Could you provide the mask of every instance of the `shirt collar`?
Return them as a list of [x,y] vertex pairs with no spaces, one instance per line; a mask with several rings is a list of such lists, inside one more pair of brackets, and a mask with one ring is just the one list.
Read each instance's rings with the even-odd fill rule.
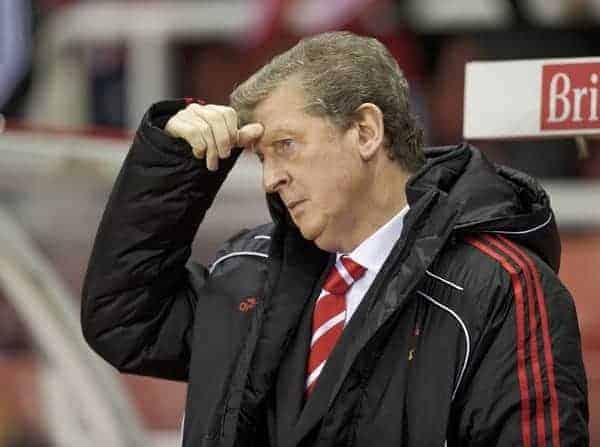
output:
[[[347,254],[351,259],[371,271],[378,272],[387,258],[396,242],[399,238],[402,231],[404,218],[409,209],[407,204],[402,210],[381,227],[374,233],[360,244],[351,252]],[[343,255],[343,253],[337,253],[337,259]]]

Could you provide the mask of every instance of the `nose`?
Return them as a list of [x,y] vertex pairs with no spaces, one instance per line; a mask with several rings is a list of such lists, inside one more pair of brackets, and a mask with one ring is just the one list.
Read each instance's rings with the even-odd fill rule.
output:
[[289,183],[289,176],[288,174],[281,164],[269,158],[265,157],[263,164],[263,187],[267,193],[277,193],[281,187]]

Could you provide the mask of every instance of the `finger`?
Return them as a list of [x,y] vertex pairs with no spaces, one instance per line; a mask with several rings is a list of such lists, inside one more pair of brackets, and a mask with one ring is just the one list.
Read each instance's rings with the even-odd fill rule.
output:
[[209,124],[218,154],[219,158],[225,158],[229,157],[233,145],[231,141],[225,120],[221,113],[215,108],[210,106],[198,107],[200,108],[195,107],[190,109],[196,114],[202,118]]
[[201,134],[205,142],[204,150],[202,152],[202,157],[206,157],[206,165],[209,170],[214,171],[218,170],[218,163],[219,157],[217,147],[212,130],[211,124],[197,114],[188,115],[187,119],[193,121],[195,124],[195,130]]
[[233,147],[236,143],[237,130],[238,126],[238,119],[237,112],[233,108],[225,106],[209,104],[210,105],[204,106],[220,114],[225,123],[228,132],[229,140],[229,148]]
[[200,122],[201,118],[195,117],[192,119],[187,115],[182,115],[179,120],[185,128],[183,131],[184,137],[191,147],[194,156],[199,159],[203,159],[205,155],[208,145],[203,135],[203,133],[208,131],[208,124]]
[[[186,120],[193,123],[194,130],[194,134],[193,138],[194,142],[198,142],[198,152],[203,156],[200,158],[207,157],[207,163],[208,161],[208,154],[214,151],[218,157],[217,146],[212,129],[211,123],[196,115],[187,115]],[[203,144],[199,143],[202,138]]]
[[237,145],[244,147],[252,143],[261,138],[264,131],[264,127],[259,123],[252,123],[244,126],[237,131]]
[[203,158],[207,144],[202,136],[202,132],[198,128],[197,120],[191,120],[189,114],[184,111],[180,111],[168,121],[165,127],[165,132],[175,138],[182,138],[192,147],[193,155],[197,158]]
[[238,116],[234,108],[222,106],[222,113],[226,123],[229,132],[230,140],[232,147],[236,145],[237,143]]
[[215,171],[218,169],[219,161],[219,155],[216,146],[213,145],[208,148],[206,152],[206,165],[209,171]]

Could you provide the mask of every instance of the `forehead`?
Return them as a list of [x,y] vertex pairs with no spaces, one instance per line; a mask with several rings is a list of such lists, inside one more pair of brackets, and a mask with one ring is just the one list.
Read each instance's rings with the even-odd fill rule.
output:
[[307,104],[305,94],[300,85],[295,81],[286,81],[281,84],[265,99],[256,106],[253,112],[253,120],[262,124],[265,129],[265,135],[278,130],[283,130],[299,127],[302,123],[309,119],[314,118],[306,113],[305,108]]

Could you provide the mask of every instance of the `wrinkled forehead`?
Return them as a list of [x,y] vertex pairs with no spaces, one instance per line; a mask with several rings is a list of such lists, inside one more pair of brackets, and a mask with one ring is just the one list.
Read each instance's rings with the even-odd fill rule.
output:
[[287,81],[281,84],[272,91],[267,97],[257,104],[252,113],[252,117],[255,122],[260,122],[265,128],[286,122],[290,123],[296,120],[302,119],[307,116],[306,109],[307,103],[306,96],[303,90],[297,82]]

